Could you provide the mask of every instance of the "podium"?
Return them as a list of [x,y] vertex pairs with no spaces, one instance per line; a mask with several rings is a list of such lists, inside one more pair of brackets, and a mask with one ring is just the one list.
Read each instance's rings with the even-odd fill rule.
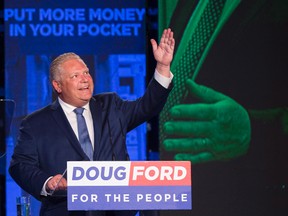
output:
[[102,161],[71,161],[67,163],[67,192],[68,210],[72,211],[85,210],[177,210],[186,210],[192,209],[192,191],[191,168],[191,162],[187,161],[112,161],[108,162]]

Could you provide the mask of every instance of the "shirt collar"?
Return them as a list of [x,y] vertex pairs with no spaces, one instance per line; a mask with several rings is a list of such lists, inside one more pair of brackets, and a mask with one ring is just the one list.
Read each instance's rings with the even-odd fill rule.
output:
[[[64,111],[65,112],[69,114],[69,113],[73,112],[75,108],[78,108],[67,103],[60,99],[62,98],[58,97],[58,99],[59,103]],[[89,101],[86,105],[82,106],[85,110],[89,111],[90,110]]]

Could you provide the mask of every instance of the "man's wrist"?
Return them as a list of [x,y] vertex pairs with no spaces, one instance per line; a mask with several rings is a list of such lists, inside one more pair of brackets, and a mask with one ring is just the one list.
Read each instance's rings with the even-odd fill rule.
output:
[[169,77],[164,76],[157,71],[157,70],[156,68],[154,75],[155,80],[161,85],[165,88],[168,89],[171,83],[173,78],[173,74],[169,71]]
[[156,69],[161,75],[162,75],[169,78],[170,76],[170,65],[165,65],[158,63],[157,62]]

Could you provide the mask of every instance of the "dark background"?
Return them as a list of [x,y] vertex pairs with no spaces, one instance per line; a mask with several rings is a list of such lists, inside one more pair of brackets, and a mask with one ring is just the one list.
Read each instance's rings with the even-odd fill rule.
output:
[[[4,109],[1,105],[0,110],[0,154],[1,160],[0,158],[1,163],[0,168],[1,168],[0,173],[0,215],[5,215],[5,174],[4,176],[5,170],[5,156],[2,160],[2,156],[5,152],[5,138],[4,117]],[[4,22],[3,15],[4,1],[0,1],[0,53],[0,99],[4,98],[4,69]]]

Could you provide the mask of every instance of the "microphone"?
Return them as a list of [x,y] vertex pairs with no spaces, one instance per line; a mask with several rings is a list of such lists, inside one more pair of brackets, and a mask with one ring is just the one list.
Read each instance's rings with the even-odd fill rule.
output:
[[130,161],[130,157],[127,150],[126,139],[126,138],[123,131],[122,123],[120,118],[119,117],[119,122],[121,129],[122,138],[122,142],[124,146],[126,157],[126,161]]
[[[115,149],[115,145],[113,144],[113,140],[111,130],[109,118],[108,116],[107,118],[108,129],[109,135],[109,140],[111,145],[112,151],[112,161],[116,161],[117,157],[116,159]],[[119,117],[119,122],[121,130],[122,140],[122,145],[123,143],[125,153],[126,161],[130,161],[130,157],[127,150],[126,142],[126,138],[124,134],[123,129],[122,123],[120,118]],[[108,115],[109,116],[109,112]]]
[[116,161],[116,155],[114,151],[114,146],[112,136],[110,124],[109,117],[109,112],[107,115],[108,132],[109,134],[109,139],[112,150],[112,161]]

